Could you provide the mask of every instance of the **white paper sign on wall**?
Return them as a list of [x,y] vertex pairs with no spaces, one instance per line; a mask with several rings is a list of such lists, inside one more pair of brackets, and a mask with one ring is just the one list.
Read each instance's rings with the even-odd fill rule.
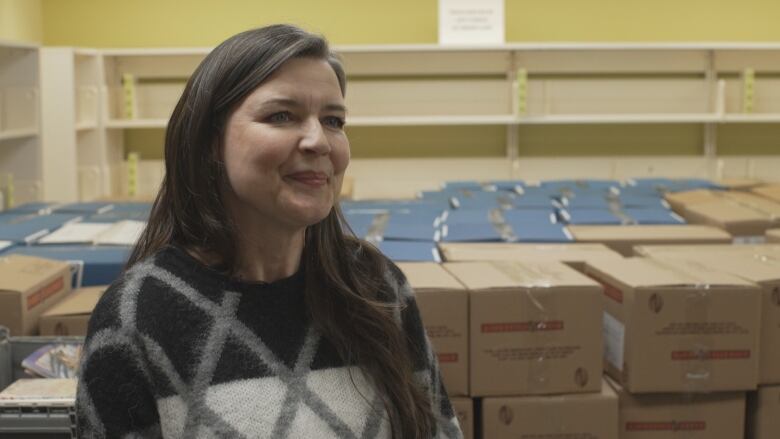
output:
[[504,0],[439,0],[439,43],[443,45],[478,45],[501,44],[505,43],[505,15]]

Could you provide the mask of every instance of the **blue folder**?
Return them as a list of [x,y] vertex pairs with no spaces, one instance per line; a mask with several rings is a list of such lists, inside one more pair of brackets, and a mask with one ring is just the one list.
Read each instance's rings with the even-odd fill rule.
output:
[[604,209],[566,209],[561,211],[561,216],[567,224],[576,225],[621,225],[625,221],[610,210]]
[[441,262],[440,253],[435,243],[408,241],[383,241],[378,243],[378,249],[389,258],[396,262]]
[[[70,262],[74,267],[82,271],[81,286],[107,285],[115,281],[121,273],[131,252],[131,247],[117,246],[90,246],[72,245],[62,246],[58,245],[34,246],[16,246],[4,254],[20,254]],[[77,281],[74,277],[74,286],[78,287]]]
[[445,224],[442,228],[441,242],[499,242],[503,241],[503,237],[496,229],[493,225],[486,221],[481,223],[465,223]]
[[514,209],[510,210],[502,211],[501,214],[505,221],[507,223],[515,225],[520,224],[554,224],[558,222],[555,212],[551,209]]
[[91,215],[84,220],[85,222],[98,223],[113,223],[126,220],[143,221],[148,221],[149,217],[149,212],[128,210],[119,210],[113,209],[107,212]]
[[561,224],[539,223],[514,223],[508,222],[518,242],[533,243],[558,243],[569,242],[573,240],[567,229]]
[[14,207],[3,212],[9,214],[17,214],[21,215],[28,214],[43,215],[50,214],[54,208],[61,205],[60,203],[48,202],[30,202],[32,203],[27,203]]
[[39,215],[17,216],[11,219],[7,218],[5,222],[0,223],[0,240],[10,241],[21,244],[28,244],[52,232],[67,223],[83,219],[82,216],[74,214],[53,214],[49,215]]

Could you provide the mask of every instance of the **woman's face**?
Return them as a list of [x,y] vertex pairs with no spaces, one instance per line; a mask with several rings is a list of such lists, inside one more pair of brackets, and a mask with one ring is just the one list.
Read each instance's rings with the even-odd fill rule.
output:
[[343,128],[346,110],[336,74],[327,61],[313,58],[294,58],[284,63],[274,74],[247,96],[228,118],[222,154],[227,174],[228,187],[223,188],[223,196],[231,214],[268,225],[293,229],[299,229],[317,223],[327,216],[339,195],[345,170],[349,161],[349,143]]

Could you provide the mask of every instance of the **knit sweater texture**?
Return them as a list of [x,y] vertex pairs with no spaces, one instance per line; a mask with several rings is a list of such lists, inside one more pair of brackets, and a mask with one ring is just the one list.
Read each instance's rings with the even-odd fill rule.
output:
[[[355,364],[345,364],[332,344],[314,328],[306,311],[303,272],[271,283],[251,283],[234,280],[201,264],[181,248],[170,246],[132,268],[107,290],[91,316],[80,372],[76,406],[79,438],[390,438],[390,425],[382,401],[374,386]],[[415,380],[430,395],[436,419],[436,438],[459,438],[463,437],[439,375],[438,365],[427,338],[412,291],[399,269],[391,263],[384,279],[392,298],[402,304],[396,317],[415,346],[426,355],[414,359]]]

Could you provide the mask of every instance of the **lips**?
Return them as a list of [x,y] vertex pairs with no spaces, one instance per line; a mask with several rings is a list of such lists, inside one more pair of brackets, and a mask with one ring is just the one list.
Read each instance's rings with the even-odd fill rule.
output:
[[327,184],[328,180],[327,174],[319,172],[311,171],[304,171],[287,175],[288,178],[300,183],[310,186],[314,187],[318,187]]

